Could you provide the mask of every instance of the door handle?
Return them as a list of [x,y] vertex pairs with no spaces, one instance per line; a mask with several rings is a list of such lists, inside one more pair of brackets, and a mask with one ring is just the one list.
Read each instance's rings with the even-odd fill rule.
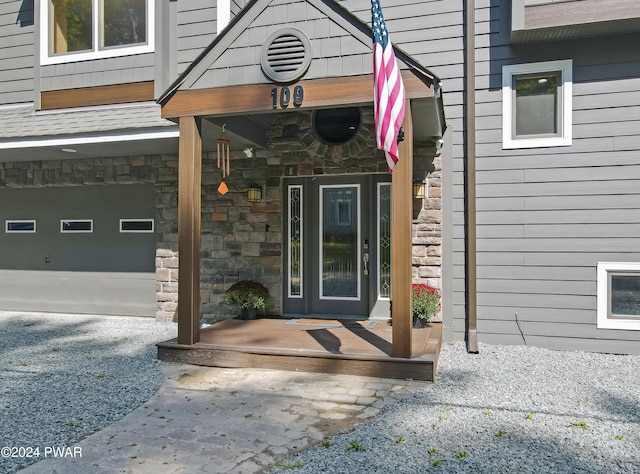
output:
[[364,253],[363,256],[363,265],[364,271],[363,269],[364,275],[368,275],[369,271],[368,272],[369,253]]

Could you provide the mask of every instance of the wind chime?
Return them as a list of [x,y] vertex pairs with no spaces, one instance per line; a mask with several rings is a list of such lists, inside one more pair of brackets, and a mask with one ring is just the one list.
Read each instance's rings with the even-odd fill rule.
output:
[[[218,167],[221,171],[223,179],[227,176],[230,174],[230,140],[225,137],[225,132],[226,124],[222,124],[222,132],[220,136],[217,140],[217,163]],[[221,183],[218,188],[218,192],[223,195],[228,192],[228,188],[224,180]]]

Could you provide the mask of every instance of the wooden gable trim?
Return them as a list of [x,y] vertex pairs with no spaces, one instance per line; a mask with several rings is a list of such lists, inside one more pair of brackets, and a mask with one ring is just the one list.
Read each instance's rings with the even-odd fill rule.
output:
[[47,91],[41,93],[41,110],[48,110],[89,106],[109,105],[126,103],[150,101],[154,101],[154,85],[153,81],[92,87],[70,89]]
[[[283,111],[279,104],[275,110],[273,104],[272,90],[276,87],[278,95],[283,86],[270,83],[264,84],[234,86],[199,90],[179,91],[162,107],[162,118],[175,118],[187,116],[219,116],[258,112]],[[286,110],[304,109],[372,103],[373,99],[373,75],[366,75],[304,80],[287,86],[292,94],[295,86],[301,86],[305,94],[300,107],[293,106],[293,96],[291,96],[290,104]],[[402,75],[406,91],[407,99],[434,97],[433,85],[429,85],[409,70],[403,70]]]

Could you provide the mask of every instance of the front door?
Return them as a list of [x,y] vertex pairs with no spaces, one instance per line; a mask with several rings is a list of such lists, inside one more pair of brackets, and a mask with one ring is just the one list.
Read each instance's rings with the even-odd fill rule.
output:
[[380,214],[388,214],[388,206],[380,201],[380,190],[384,176],[359,176],[321,177],[286,180],[285,185],[285,198],[286,206],[284,310],[285,314],[300,314],[321,317],[365,318],[371,315],[379,298],[385,299],[384,284],[380,293],[380,277],[386,278],[388,288],[388,275],[383,275],[385,266],[381,269],[381,258],[388,260],[387,256],[381,255],[379,242]]

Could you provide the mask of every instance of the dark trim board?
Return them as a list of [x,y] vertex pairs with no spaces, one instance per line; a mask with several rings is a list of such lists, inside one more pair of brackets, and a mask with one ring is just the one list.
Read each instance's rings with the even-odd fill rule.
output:
[[[162,118],[175,118],[189,116],[210,116],[219,117],[227,115],[239,115],[249,113],[266,113],[274,111],[271,92],[276,84],[270,83],[244,85],[194,90],[178,91],[162,108]],[[281,111],[367,104],[373,103],[372,89],[373,75],[366,75],[302,80],[288,87],[301,86],[304,91],[304,102],[298,107],[291,107],[277,110]],[[407,99],[414,99],[435,97],[433,84],[427,84],[422,78],[407,70],[401,71]]]
[[108,105],[139,102],[154,101],[154,83],[150,81],[134,83],[99,86],[60,90],[44,91],[41,94],[41,110],[47,110],[92,106]]
[[[398,358],[387,355],[378,349],[368,350],[366,340],[356,347],[346,342],[341,354],[311,347],[299,348],[291,347],[291,340],[298,333],[297,341],[304,345],[304,335],[309,328],[297,326],[285,326],[284,320],[264,320],[248,321],[228,320],[202,330],[201,335],[201,342],[194,344],[180,344],[174,339],[158,344],[158,360],[205,366],[232,368],[260,368],[307,372],[344,374],[402,379],[411,378],[416,380],[433,381],[437,366],[442,337],[442,324],[433,324],[430,328],[414,329],[414,352],[412,358]],[[259,344],[248,338],[246,343],[238,343],[233,339],[241,340],[241,334],[260,334],[264,336],[268,332],[270,337],[261,337]],[[378,331],[364,331],[361,336],[382,340]],[[272,325],[273,331],[263,331],[265,324]],[[341,336],[355,332],[340,328],[346,333],[337,333]],[[232,330],[236,333],[229,338],[224,335]],[[264,321],[279,321],[276,333],[274,323]]]

